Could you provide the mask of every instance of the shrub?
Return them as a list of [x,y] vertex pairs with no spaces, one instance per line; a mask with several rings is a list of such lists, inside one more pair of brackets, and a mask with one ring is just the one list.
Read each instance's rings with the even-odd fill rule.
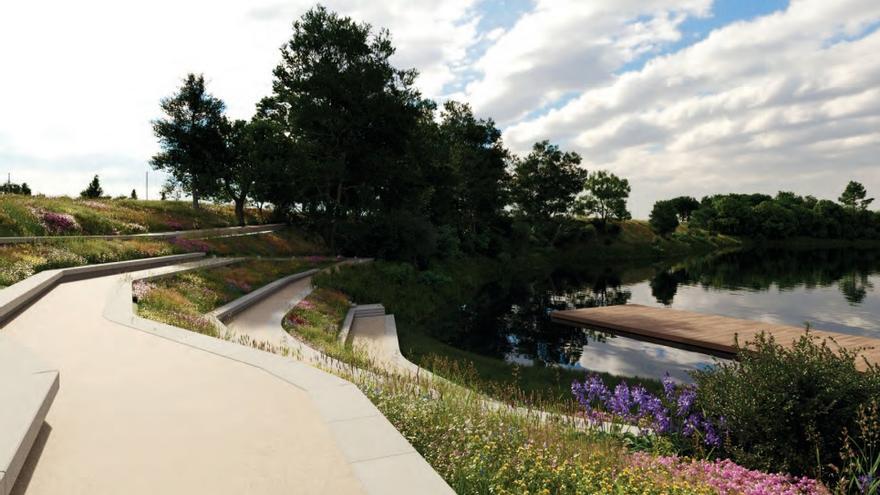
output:
[[670,200],[662,201],[662,200],[655,203],[650,214],[649,222],[653,230],[659,234],[663,235],[674,232],[678,226],[679,222],[676,208],[674,203]]
[[828,465],[841,465],[842,434],[848,429],[852,432],[857,423],[859,407],[880,394],[880,370],[872,365],[863,373],[856,367],[860,360],[857,350],[847,350],[807,332],[789,347],[779,344],[770,336],[762,333],[752,342],[736,346],[740,361],[720,364],[715,368],[693,373],[699,389],[697,406],[712,416],[725,418],[730,433],[726,451],[736,462],[752,468],[780,471],[829,478]]

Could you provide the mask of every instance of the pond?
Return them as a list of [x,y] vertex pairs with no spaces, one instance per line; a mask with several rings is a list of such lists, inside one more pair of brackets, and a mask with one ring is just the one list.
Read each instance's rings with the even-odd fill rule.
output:
[[652,306],[662,306],[766,322],[800,326],[808,324],[817,329],[880,338],[880,294],[874,288],[880,286],[880,250],[833,249],[829,250],[804,250],[756,249],[685,260],[674,264],[605,263],[577,269],[558,269],[547,275],[514,283],[494,283],[486,285],[474,303],[462,309],[467,338],[459,341],[458,345],[477,352],[525,365],[550,364],[571,368],[606,372],[626,376],[660,377],[667,372],[680,381],[690,381],[689,371],[714,364],[716,357],[606,334],[592,330],[572,328],[551,322],[548,314],[553,310],[635,303]]

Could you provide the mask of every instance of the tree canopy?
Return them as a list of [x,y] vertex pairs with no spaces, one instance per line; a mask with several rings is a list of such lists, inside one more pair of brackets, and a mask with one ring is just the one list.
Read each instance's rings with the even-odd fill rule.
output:
[[95,175],[86,188],[80,194],[81,197],[90,199],[99,198],[103,195],[103,190],[100,183],[99,176]]

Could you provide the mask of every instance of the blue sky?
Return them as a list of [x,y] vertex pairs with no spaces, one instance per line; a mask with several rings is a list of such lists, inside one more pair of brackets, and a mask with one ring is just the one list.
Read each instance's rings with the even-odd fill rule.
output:
[[[439,101],[454,99],[469,102],[479,116],[495,118],[511,151],[524,154],[535,141],[547,139],[582,154],[586,169],[606,169],[630,179],[633,187],[631,206],[636,217],[645,217],[655,199],[686,193],[696,196],[718,192],[792,190],[833,199],[851,177],[880,191],[880,77],[880,3],[875,0],[762,0],[385,0],[327,0],[327,7],[390,30],[398,50],[395,63],[420,70],[418,83],[424,94]],[[149,122],[158,116],[158,99],[172,92],[186,72],[204,72],[214,93],[225,100],[233,117],[249,118],[257,101],[271,90],[271,70],[278,61],[278,48],[290,34],[290,23],[313,4],[303,0],[165,0],[118,2],[111,0],[34,0],[0,5],[0,46],[16,48],[4,51],[4,75],[0,82],[0,170],[46,194],[75,194],[98,172],[111,194],[126,194],[134,187],[143,195],[143,177],[156,146]],[[154,188],[162,177],[151,171]]]

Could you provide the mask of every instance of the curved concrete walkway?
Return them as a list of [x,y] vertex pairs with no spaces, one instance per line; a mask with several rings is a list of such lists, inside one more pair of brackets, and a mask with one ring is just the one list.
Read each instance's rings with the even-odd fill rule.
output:
[[104,317],[105,305],[126,278],[147,276],[172,269],[167,268],[63,283],[18,315],[2,331],[7,337],[29,348],[60,371],[64,381],[48,414],[41,437],[12,492],[38,494],[267,493],[364,493],[363,489],[309,394],[255,367],[126,327]]
[[323,355],[316,350],[289,335],[282,327],[282,321],[287,312],[295,306],[312,292],[312,276],[297,281],[287,286],[231,318],[226,324],[227,328],[236,335],[246,335],[258,342],[265,342],[278,346],[286,346],[299,358],[304,361],[313,362],[321,359]]

